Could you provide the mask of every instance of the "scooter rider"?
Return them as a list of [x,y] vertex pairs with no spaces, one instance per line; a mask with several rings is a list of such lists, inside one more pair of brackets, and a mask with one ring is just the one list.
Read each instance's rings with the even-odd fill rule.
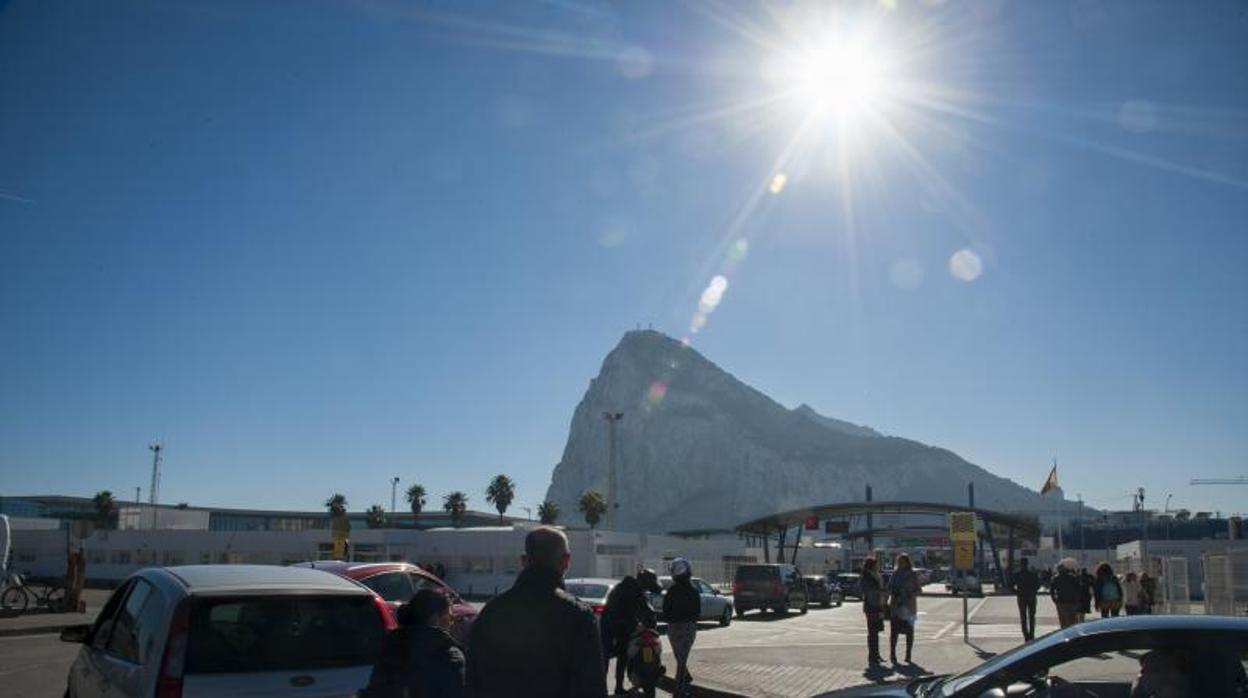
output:
[[602,615],[601,626],[604,654],[607,659],[615,658],[615,695],[622,695],[626,693],[623,682],[627,666],[630,639],[639,624],[652,629],[656,624],[655,614],[645,593],[660,591],[656,574],[643,568],[638,570],[637,577],[627,576],[612,589],[606,600],[606,607]]

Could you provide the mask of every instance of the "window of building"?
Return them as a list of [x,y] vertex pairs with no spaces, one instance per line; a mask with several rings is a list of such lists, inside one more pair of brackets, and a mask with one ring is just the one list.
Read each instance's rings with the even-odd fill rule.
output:
[[122,550],[112,551],[110,558],[110,563],[116,565],[122,565],[131,564],[131,555],[130,551]]
[[467,574],[492,574],[494,570],[493,558],[488,556],[464,556],[462,559],[462,571]]

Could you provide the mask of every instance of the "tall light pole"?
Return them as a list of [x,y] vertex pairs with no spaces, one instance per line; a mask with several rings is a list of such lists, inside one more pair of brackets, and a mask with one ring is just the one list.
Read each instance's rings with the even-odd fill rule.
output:
[[391,499],[391,508],[390,512],[393,517],[396,513],[396,499],[397,485],[401,479],[397,476],[392,478],[391,483],[392,488]]
[[157,440],[149,443],[149,449],[154,453],[152,474],[151,481],[149,488],[149,500],[152,511],[152,529],[155,530],[157,525],[157,512],[160,475],[161,453],[164,446]]
[[1077,497],[1079,504],[1079,517],[1080,553],[1081,562],[1086,561],[1085,544],[1084,522],[1083,515],[1083,501],[1081,493],[1077,493]]
[[1167,541],[1171,541],[1171,520],[1172,518],[1169,514],[1169,500],[1173,497],[1173,493],[1168,493],[1165,501],[1164,512],[1166,515],[1166,537]]
[[603,416],[608,425],[608,467],[607,500],[607,517],[606,526],[607,530],[616,530],[616,510],[618,509],[616,459],[616,425],[625,415],[621,412],[604,411]]

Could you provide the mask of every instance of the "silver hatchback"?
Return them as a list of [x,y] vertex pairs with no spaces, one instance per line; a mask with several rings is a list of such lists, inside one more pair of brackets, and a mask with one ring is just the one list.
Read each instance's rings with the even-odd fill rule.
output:
[[73,698],[193,698],[236,695],[323,698],[350,696],[366,684],[386,631],[394,627],[393,614],[382,599],[357,583],[319,570],[257,565],[212,565],[143,569],[128,578],[110,598],[93,624],[67,628],[60,639],[84,644],[68,674],[67,695]]

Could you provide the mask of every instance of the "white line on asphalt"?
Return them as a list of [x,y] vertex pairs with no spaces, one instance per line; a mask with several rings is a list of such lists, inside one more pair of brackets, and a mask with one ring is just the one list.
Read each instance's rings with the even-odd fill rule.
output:
[[948,631],[956,627],[957,623],[953,621],[949,621],[933,636],[932,640],[938,640],[942,638]]
[[973,618],[978,611],[986,604],[990,597],[984,596],[980,601],[973,609],[971,609],[968,615],[968,621]]

